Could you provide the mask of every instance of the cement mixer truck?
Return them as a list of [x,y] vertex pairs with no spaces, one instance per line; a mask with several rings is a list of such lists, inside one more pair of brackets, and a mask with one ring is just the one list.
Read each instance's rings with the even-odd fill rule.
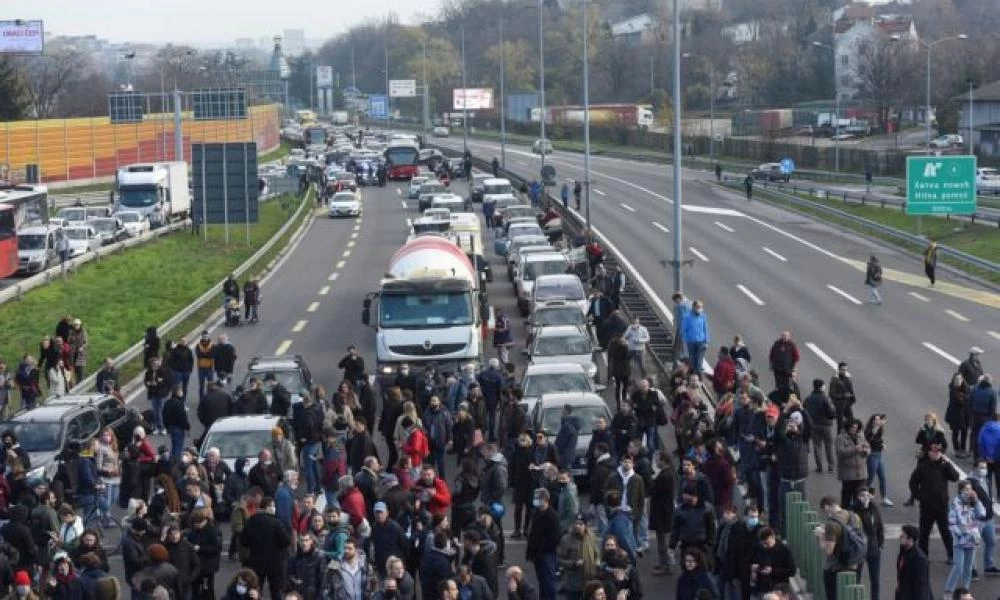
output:
[[402,363],[410,365],[412,372],[419,372],[426,364],[433,364],[440,373],[456,373],[468,365],[478,368],[483,356],[481,329],[484,322],[490,319],[489,303],[479,274],[462,249],[449,239],[435,236],[413,238],[394,254],[378,291],[368,294],[363,301],[362,322],[376,329],[377,374],[380,382],[391,381]]

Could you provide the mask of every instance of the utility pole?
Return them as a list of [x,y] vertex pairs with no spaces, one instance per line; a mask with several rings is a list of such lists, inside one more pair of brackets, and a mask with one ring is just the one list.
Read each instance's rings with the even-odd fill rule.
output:
[[588,231],[591,226],[591,199],[590,188],[591,184],[590,169],[590,129],[589,96],[588,39],[589,35],[588,18],[589,4],[584,0],[583,7],[583,92],[584,114],[584,143],[585,147],[584,158],[585,223]]
[[540,92],[541,116],[540,120],[541,142],[540,153],[542,170],[544,169],[546,160],[546,112],[545,89],[545,73],[544,50],[544,9],[543,0],[539,0],[539,37],[540,59]]
[[389,21],[387,18],[383,41],[384,56],[385,80],[386,113],[387,126],[391,126],[391,101],[389,83],[389,68],[388,45]]
[[426,37],[424,37],[422,41],[422,73],[423,95],[423,103],[422,112],[423,130],[426,132],[429,128],[429,93],[426,72],[426,63],[427,59],[426,50]]
[[680,73],[681,61],[681,33],[678,0],[673,0],[673,34],[674,38],[673,59],[674,66],[673,75],[673,191],[673,281],[675,293],[682,293],[682,263],[683,259],[682,244],[682,205],[681,160],[681,81]]
[[465,57],[465,23],[463,14],[461,34],[462,72],[462,84],[463,88],[462,97],[463,101],[462,105],[463,121],[463,152],[468,152],[468,117],[467,106],[468,102],[467,93],[466,66]]
[[504,20],[503,16],[501,16],[499,24],[500,50],[500,119],[501,141],[501,153],[500,162],[502,169],[506,168],[505,158],[506,150],[506,141],[505,118],[506,109],[505,96],[505,47],[503,30]]
[[351,82],[352,88],[356,89],[356,72],[355,61],[354,48],[352,44],[351,49],[351,78],[352,76]]

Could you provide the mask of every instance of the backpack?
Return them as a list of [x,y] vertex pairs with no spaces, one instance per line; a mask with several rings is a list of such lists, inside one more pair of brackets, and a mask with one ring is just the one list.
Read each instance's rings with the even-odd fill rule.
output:
[[860,517],[852,512],[845,523],[833,517],[832,520],[842,526],[842,533],[839,542],[838,561],[845,565],[853,567],[864,562],[867,556],[868,542]]

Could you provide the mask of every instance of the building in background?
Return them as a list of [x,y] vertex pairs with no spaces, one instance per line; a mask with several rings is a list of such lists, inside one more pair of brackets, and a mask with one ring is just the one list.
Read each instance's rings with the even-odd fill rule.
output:
[[[979,157],[1000,157],[1000,80],[980,86],[972,91],[972,143]],[[960,115],[957,133],[965,137],[969,137],[969,97],[967,92],[951,99],[960,106]]]
[[285,55],[290,56],[296,56],[304,53],[307,49],[307,43],[304,29],[284,29],[282,36],[282,45]]
[[908,15],[878,13],[877,7],[867,3],[852,3],[834,11],[833,35],[835,54],[835,76],[838,95],[842,101],[854,100],[858,95],[859,82],[857,74],[859,46],[874,40],[878,36],[897,37],[902,41],[916,42],[918,38],[916,27],[912,17]]

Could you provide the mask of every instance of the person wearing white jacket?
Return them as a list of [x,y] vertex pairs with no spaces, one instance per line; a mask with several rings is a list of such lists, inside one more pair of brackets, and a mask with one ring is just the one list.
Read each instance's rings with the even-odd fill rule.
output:
[[971,582],[976,550],[982,541],[980,533],[980,520],[985,517],[986,512],[973,487],[967,479],[958,483],[958,491],[956,497],[952,499],[949,510],[949,527],[954,540],[954,563],[945,585],[945,595],[949,597],[958,586],[969,589]]

